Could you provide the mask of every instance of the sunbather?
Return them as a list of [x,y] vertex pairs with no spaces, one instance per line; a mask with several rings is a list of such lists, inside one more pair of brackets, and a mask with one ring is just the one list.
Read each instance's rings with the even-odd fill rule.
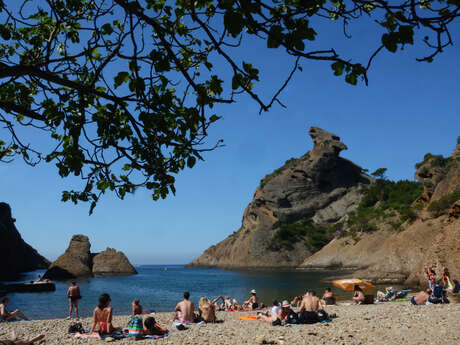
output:
[[414,305],[423,305],[428,301],[430,296],[433,290],[429,289],[429,288],[424,291],[418,292],[420,293],[415,296],[412,296],[411,300],[409,301]]
[[273,300],[273,305],[271,311],[266,314],[260,313],[258,313],[257,318],[257,319],[265,321],[270,323],[276,320],[281,310],[281,306],[279,302],[277,300]]
[[360,285],[355,285],[354,288],[354,295],[352,299],[355,304],[362,304],[365,300],[365,296],[363,290],[358,286]]
[[336,303],[336,299],[334,295],[329,287],[325,289],[325,293],[323,294],[322,299],[323,300],[325,305],[335,305]]
[[0,305],[0,318],[4,320],[5,321],[14,321],[20,319],[28,320],[28,319],[21,311],[17,309],[11,312],[8,312],[6,308],[9,302],[9,298],[6,296],[2,298],[2,302]]
[[183,323],[185,322],[192,323],[195,321],[196,317],[195,312],[195,307],[193,302],[189,301],[190,296],[190,292],[184,292],[184,297],[183,301],[179,302],[176,306],[174,310],[174,319],[179,321]]
[[141,315],[143,311],[141,304],[140,306],[140,301],[139,299],[135,299],[132,303],[132,315]]
[[394,287],[386,287],[385,290],[386,291],[385,293],[381,291],[377,291],[377,297],[378,301],[383,302],[388,301],[395,298],[396,292],[393,288]]
[[453,280],[454,285],[452,293],[453,292],[454,294],[459,293],[460,293],[460,285],[458,281],[459,280]]
[[40,335],[30,340],[26,340],[18,339],[16,336],[14,330],[12,333],[11,340],[0,340],[0,345],[32,345],[40,341],[45,338],[45,335]]
[[111,333],[117,330],[120,330],[120,328],[114,327],[112,324],[112,319],[113,311],[112,307],[109,307],[111,300],[110,296],[107,294],[102,294],[99,298],[99,302],[98,306],[94,309],[93,314],[93,322],[91,327],[90,332],[94,332],[98,331],[100,333]]
[[254,289],[250,291],[251,296],[248,300],[243,303],[243,308],[246,309],[250,310],[254,310],[259,308],[259,299],[256,294],[256,290]]
[[165,328],[160,325],[153,317],[148,317],[144,320],[143,325],[143,333],[146,335],[163,335],[168,333],[169,331]]
[[212,302],[206,297],[203,296],[200,300],[199,302],[199,306],[198,311],[199,309],[199,314],[202,320],[208,323],[209,322],[215,322],[216,318],[215,314],[216,308],[214,303],[216,300]]
[[302,303],[303,296],[299,295],[301,296],[295,296],[293,300],[291,301],[291,305],[295,307],[300,307],[301,301]]

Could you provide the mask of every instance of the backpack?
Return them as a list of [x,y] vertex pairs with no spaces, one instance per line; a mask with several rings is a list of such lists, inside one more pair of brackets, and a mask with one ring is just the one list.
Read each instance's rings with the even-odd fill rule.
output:
[[281,326],[282,324],[281,320],[278,318],[276,320],[272,322],[272,326]]
[[85,331],[82,325],[82,323],[73,323],[75,324],[71,324],[68,329],[68,333],[84,333]]
[[286,319],[286,323],[291,324],[298,324],[300,323],[298,318],[298,314],[296,313],[291,309],[288,314]]
[[143,327],[143,320],[141,317],[137,316],[132,316],[134,317],[131,317],[128,323],[128,337],[139,337],[142,335]]
[[329,319],[329,317],[326,311],[322,309],[321,309],[316,312],[318,317],[319,322],[324,321]]

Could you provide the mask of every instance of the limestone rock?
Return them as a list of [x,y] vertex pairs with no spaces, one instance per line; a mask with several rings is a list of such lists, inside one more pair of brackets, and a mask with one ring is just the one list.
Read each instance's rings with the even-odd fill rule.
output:
[[38,269],[48,268],[49,264],[49,261],[38,253],[38,252],[23,240],[14,224],[15,220],[12,215],[10,206],[6,203],[0,201],[0,276],[4,278],[12,276],[18,273]]
[[106,250],[97,254],[93,258],[93,275],[118,275],[133,274],[137,274],[137,272],[131,264],[123,252],[110,248],[107,248]]
[[345,220],[346,214],[356,208],[361,199],[360,186],[372,182],[371,178],[362,173],[362,168],[338,156],[341,150],[347,149],[338,136],[317,127],[311,127],[309,133],[314,143],[314,149],[299,158],[286,161],[285,165],[265,177],[255,192],[253,199],[244,212],[241,228],[218,244],[209,248],[199,257],[190,263],[189,266],[214,266],[230,268],[239,267],[296,267],[302,263],[304,259],[312,254],[312,250],[302,240],[294,241],[289,249],[269,249],[277,230],[273,228],[275,223],[279,221],[291,223],[309,219],[316,224],[326,225]]
[[456,201],[454,205],[453,205],[449,211],[448,215],[449,219],[456,218],[460,218],[460,200]]
[[69,245],[65,252],[51,265],[45,275],[46,278],[55,279],[64,279],[78,277],[92,276],[92,272],[91,267],[92,265],[90,249],[91,245],[87,236],[83,235],[74,235],[71,240]]

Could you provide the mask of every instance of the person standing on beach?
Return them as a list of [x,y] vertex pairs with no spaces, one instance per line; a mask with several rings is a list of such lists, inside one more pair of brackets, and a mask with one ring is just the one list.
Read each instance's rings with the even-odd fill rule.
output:
[[81,299],[80,290],[75,281],[72,281],[71,285],[68,289],[67,293],[69,300],[69,314],[68,318],[71,318],[72,314],[73,308],[75,308],[75,313],[77,318],[79,318],[78,303],[79,299]]
[[187,291],[188,292],[184,292],[184,300],[182,301],[177,304],[174,310],[175,313],[174,316],[175,321],[176,319],[183,323],[184,322],[193,323],[195,318],[195,306],[193,302],[189,301],[190,295],[191,294]]

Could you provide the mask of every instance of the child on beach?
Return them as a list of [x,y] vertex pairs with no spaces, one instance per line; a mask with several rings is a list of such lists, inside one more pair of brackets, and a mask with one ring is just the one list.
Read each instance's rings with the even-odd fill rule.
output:
[[94,309],[93,314],[93,321],[90,332],[96,332],[96,327],[100,333],[111,333],[117,330],[120,330],[120,328],[117,328],[112,325],[112,321],[113,309],[109,305],[111,300],[109,295],[104,293],[99,298],[99,302],[98,306]]

